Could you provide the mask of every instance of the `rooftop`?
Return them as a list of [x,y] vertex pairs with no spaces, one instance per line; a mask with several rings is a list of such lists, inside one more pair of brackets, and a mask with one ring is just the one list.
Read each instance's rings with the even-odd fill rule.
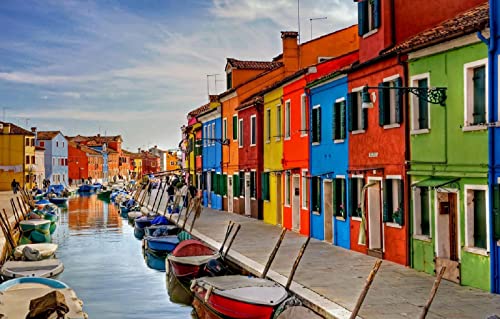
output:
[[59,131],[38,131],[37,134],[37,139],[42,140],[51,140],[61,132]]
[[[12,123],[0,121],[0,125],[1,124],[5,126],[10,125],[10,133],[8,134],[17,135],[22,135],[33,136],[35,135],[31,132],[23,128]],[[2,132],[0,129],[0,133]]]
[[238,60],[234,58],[227,58],[227,63],[233,68],[240,69],[261,70],[265,70],[274,69],[278,67],[283,66],[283,62],[271,61],[250,61]]

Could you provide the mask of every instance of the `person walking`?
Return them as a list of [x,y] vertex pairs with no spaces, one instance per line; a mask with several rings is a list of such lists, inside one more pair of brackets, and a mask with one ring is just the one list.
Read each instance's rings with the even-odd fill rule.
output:
[[19,184],[14,178],[13,181],[11,183],[11,189],[12,187],[13,194],[17,194],[18,189],[19,185]]

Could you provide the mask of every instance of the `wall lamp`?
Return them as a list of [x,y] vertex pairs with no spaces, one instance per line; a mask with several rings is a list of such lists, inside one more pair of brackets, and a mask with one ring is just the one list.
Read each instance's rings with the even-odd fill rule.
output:
[[447,88],[443,87],[428,88],[424,87],[399,87],[379,86],[375,87],[365,86],[362,90],[362,108],[365,109],[373,108],[374,105],[369,92],[369,89],[399,90],[398,91],[399,94],[410,93],[416,95],[420,99],[422,99],[432,104],[436,104],[440,105],[444,107],[446,102],[447,97],[446,92]]

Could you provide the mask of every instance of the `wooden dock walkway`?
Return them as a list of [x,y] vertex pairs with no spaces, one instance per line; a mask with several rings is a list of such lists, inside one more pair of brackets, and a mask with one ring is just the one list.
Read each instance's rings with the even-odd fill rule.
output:
[[[315,305],[307,304],[327,318],[348,318],[367,277],[376,261],[373,257],[344,249],[312,238],[295,276],[291,291]],[[427,274],[388,261],[384,261],[362,306],[359,316],[363,318],[418,318],[427,299],[435,278]],[[257,275],[264,269],[264,265],[280,234],[280,227],[267,224],[261,221],[231,213],[204,208],[194,227],[193,235],[218,248],[223,240],[226,227],[230,220],[241,224],[241,229],[229,253],[231,260],[253,273]],[[443,280],[428,314],[426,318],[485,318],[494,314],[500,315],[500,296],[472,288],[465,287]],[[284,285],[293,261],[306,237],[293,232],[288,231],[269,273],[268,277]],[[151,203],[155,200],[153,191]],[[161,203],[160,212],[165,204]]]

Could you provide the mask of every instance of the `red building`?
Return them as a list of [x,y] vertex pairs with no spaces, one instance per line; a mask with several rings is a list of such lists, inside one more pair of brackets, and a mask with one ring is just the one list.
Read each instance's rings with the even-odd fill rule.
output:
[[[406,140],[408,116],[407,96],[402,94],[400,90],[388,88],[410,86],[406,82],[405,57],[384,53],[399,43],[474,5],[485,2],[481,0],[440,0],[423,2],[418,5],[411,1],[374,0],[358,0],[359,63],[349,71],[348,119],[349,135],[349,175],[354,180],[359,179],[357,193],[366,195],[359,200],[365,203],[366,238],[364,242],[359,237],[361,218],[357,216],[351,217],[351,249],[405,265],[409,265],[408,226],[409,206],[407,177],[405,162],[410,159]],[[362,108],[362,89],[369,86],[365,99],[369,96],[374,108]]]
[[143,174],[155,173],[160,171],[160,157],[154,155],[147,151],[141,151],[142,167]]
[[68,156],[70,160],[68,162],[68,168],[69,178],[75,181],[81,181],[82,178],[86,180],[90,177],[94,180],[103,179],[103,158],[101,153],[85,145],[77,143],[71,140],[68,140]]

